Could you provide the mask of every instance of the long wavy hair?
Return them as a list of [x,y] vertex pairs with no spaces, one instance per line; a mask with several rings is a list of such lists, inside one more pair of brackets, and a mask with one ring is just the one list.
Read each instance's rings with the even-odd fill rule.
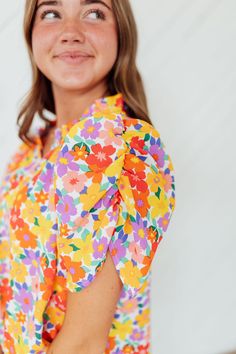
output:
[[[141,119],[147,121],[150,125],[152,123],[149,117],[146,94],[141,76],[137,68],[136,61],[138,42],[138,38],[137,27],[129,0],[112,0],[112,6],[117,25],[118,39],[118,48],[117,59],[108,75],[108,90],[111,95],[121,92],[123,96],[125,104],[125,110],[128,116]],[[44,109],[55,115],[55,106],[51,83],[38,68],[34,60],[32,48],[32,32],[36,10],[37,0],[26,0],[23,24],[24,37],[29,55],[32,71],[32,86],[25,95],[22,100],[17,118],[17,124],[19,128],[18,135],[21,140],[28,144],[34,143],[29,134],[29,132],[36,113],[45,122],[47,126],[51,126],[51,121],[46,117]]]

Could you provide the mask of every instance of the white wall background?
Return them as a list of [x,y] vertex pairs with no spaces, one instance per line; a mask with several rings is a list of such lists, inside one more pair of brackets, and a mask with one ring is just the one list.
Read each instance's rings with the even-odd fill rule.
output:
[[[236,349],[236,231],[234,221],[236,217],[236,166],[236,0],[153,0],[143,1],[131,0],[138,25],[140,40],[138,64],[146,85],[152,119],[160,133],[173,162],[176,173],[176,209],[164,240],[160,244],[153,266],[152,309],[152,354],[227,354]],[[19,142],[15,123],[19,101],[29,87],[30,79],[29,63],[24,45],[22,31],[23,0],[17,2],[12,0],[5,2],[1,1],[0,25],[0,146],[1,174],[7,161]]]

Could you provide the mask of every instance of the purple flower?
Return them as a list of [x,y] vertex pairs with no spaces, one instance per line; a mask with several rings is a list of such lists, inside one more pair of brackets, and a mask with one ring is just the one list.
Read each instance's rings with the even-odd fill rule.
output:
[[132,334],[130,338],[135,341],[139,341],[143,339],[144,337],[144,331],[141,331],[137,329],[134,329]]
[[94,123],[92,119],[88,120],[87,120],[84,125],[84,129],[81,132],[81,136],[82,136],[87,139],[90,137],[90,138],[94,139],[98,137],[99,135],[99,130],[101,126],[101,124],[99,123]]
[[15,298],[21,305],[24,312],[27,313],[31,310],[32,310],[33,304],[33,298],[32,293],[23,288],[21,288]]
[[70,217],[77,214],[77,212],[76,208],[73,203],[75,203],[74,202],[73,198],[67,195],[62,197],[61,202],[60,204],[57,204],[57,210],[61,216],[61,219],[62,223],[66,223],[70,221]]
[[116,211],[113,210],[107,213],[109,214],[107,214],[109,217],[109,221],[116,221],[118,217],[118,210],[119,212],[118,208]]
[[93,246],[95,252],[94,253],[94,257],[97,258],[103,258],[104,253],[106,252],[103,252],[107,250],[107,244],[108,246],[107,239],[108,238],[102,237],[101,239],[97,241],[97,240],[94,241]]
[[0,274],[5,274],[7,271],[7,267],[6,263],[2,263],[4,264],[0,264]]
[[53,169],[51,165],[49,164],[46,166],[48,167],[45,173],[41,174],[40,181],[44,182],[43,183],[43,189],[47,192],[48,192],[52,181],[53,175]]
[[107,208],[109,207],[111,203],[111,199],[114,195],[115,198],[115,194],[117,190],[117,187],[113,186],[111,186],[106,193],[104,197],[103,195],[102,202],[103,206]]
[[140,246],[145,250],[148,244],[147,227],[147,221],[143,221],[140,217],[136,222],[132,222],[132,224],[134,232],[134,240],[140,243]]
[[30,266],[29,269],[29,271],[30,275],[34,275],[37,273],[39,273],[39,266],[40,262],[39,251],[35,252],[32,250],[25,250],[25,252],[26,258],[23,259],[23,263],[26,265]]
[[57,162],[57,170],[56,172],[60,178],[61,177],[64,176],[67,172],[68,168],[69,169],[73,171],[78,171],[79,169],[79,164],[74,162],[73,161],[74,158],[72,154],[68,151],[68,147],[66,145],[61,152],[59,154]]
[[56,238],[56,234],[52,234],[49,239],[46,243],[46,247],[47,251],[51,252],[49,251],[54,252],[55,250]]
[[164,230],[162,231],[166,231],[167,230],[170,219],[169,218],[170,214],[169,212],[165,214],[163,218],[160,218],[158,221],[158,225]]
[[163,167],[164,165],[164,158],[165,154],[164,150],[157,145],[151,145],[150,149],[150,153],[158,163],[158,167]]
[[126,253],[126,247],[122,244],[122,240],[117,238],[115,242],[111,242],[109,249],[113,256],[113,259],[116,266],[120,261],[121,258],[125,257]]

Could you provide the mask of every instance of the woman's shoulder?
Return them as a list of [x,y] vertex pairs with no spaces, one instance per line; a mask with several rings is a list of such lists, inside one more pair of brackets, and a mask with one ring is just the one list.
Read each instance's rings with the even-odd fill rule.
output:
[[6,173],[10,173],[21,167],[23,167],[25,163],[29,163],[30,155],[34,149],[34,146],[36,145],[31,144],[31,145],[21,140],[18,143],[16,148],[10,156],[9,160],[6,167]]

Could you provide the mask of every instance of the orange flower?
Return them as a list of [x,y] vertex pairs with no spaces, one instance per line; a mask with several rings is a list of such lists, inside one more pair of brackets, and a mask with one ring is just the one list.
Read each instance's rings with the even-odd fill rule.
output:
[[106,349],[104,354],[108,354],[112,352],[110,351],[114,349],[116,344],[115,337],[109,337],[108,340]]
[[6,332],[4,335],[5,337],[5,341],[6,339],[5,345],[8,350],[8,352],[12,354],[16,354],[14,343],[14,341],[10,334],[11,333]]
[[39,204],[40,203],[44,204],[45,202],[48,198],[48,194],[43,192],[43,191],[38,192],[40,193],[35,193],[36,200]]
[[28,187],[26,186],[24,186],[17,195],[16,198],[15,202],[14,204],[16,209],[20,209],[21,204],[25,202],[28,197],[27,195]]
[[149,194],[148,192],[146,193],[142,192],[141,194],[139,191],[133,190],[133,193],[135,201],[135,205],[138,211],[142,217],[145,217],[147,214],[147,212],[150,207],[149,203],[147,198]]
[[67,224],[62,224],[60,227],[60,235],[63,236],[67,236],[69,233],[69,228]]
[[[90,171],[86,172],[86,176],[89,178],[91,178],[93,183],[97,183],[100,184],[102,180],[103,175],[102,172],[96,171],[96,170],[95,166],[89,166],[92,171]],[[95,170],[92,169],[95,168]]]
[[81,159],[81,160],[85,160],[87,156],[90,153],[87,150],[87,149],[86,145],[83,144],[84,145],[80,146],[81,144],[79,144],[74,147],[74,151],[71,151],[71,155],[73,156],[75,161],[77,161]]
[[134,346],[127,344],[123,347],[122,353],[127,354],[133,354],[134,352]]
[[152,244],[158,240],[159,234],[157,229],[152,226],[151,225],[148,229],[148,240],[150,240]]
[[82,262],[78,261],[79,262],[72,262],[70,257],[68,256],[63,256],[62,259],[62,264],[63,268],[67,269],[67,270],[71,277],[74,283],[80,280],[85,276],[85,272],[81,267]]
[[15,231],[16,239],[18,239],[21,247],[24,248],[32,248],[32,249],[37,247],[37,236],[30,232],[29,227],[27,224],[23,224],[25,225],[19,229],[18,229]]
[[20,311],[19,313],[18,311],[17,315],[16,313],[17,319],[20,323],[24,323],[25,319],[26,319],[26,315]]
[[146,166],[140,158],[133,154],[129,153],[128,152],[125,156],[124,164],[124,168],[128,170],[133,170],[141,172],[146,169],[145,168]]
[[43,299],[47,301],[48,301],[49,298],[51,294],[52,287],[53,287],[55,271],[51,268],[47,268],[44,272],[44,283],[41,283],[40,286],[40,290],[43,291]]
[[11,190],[16,188],[20,183],[21,181],[24,177],[25,176],[21,176],[19,177],[21,178],[17,179],[16,175],[12,175],[14,176],[10,179],[10,188]]

